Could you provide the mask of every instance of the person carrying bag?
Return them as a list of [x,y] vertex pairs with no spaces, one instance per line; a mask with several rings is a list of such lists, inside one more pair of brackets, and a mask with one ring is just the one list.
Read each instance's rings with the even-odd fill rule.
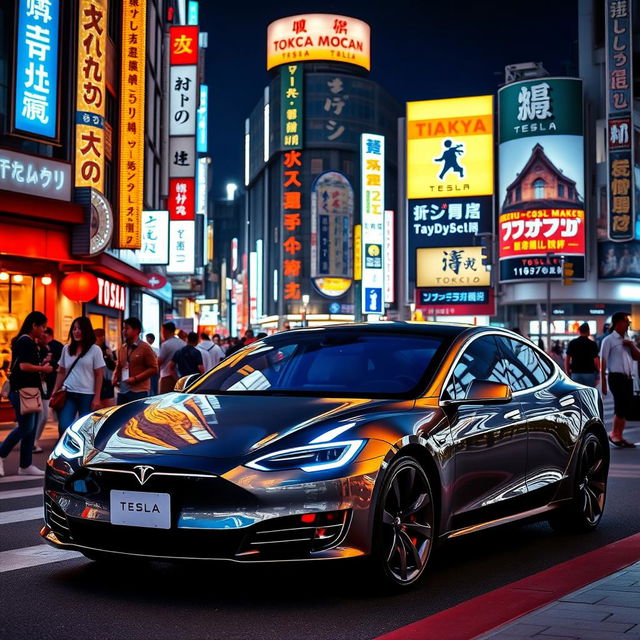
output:
[[4,475],[4,460],[19,441],[20,445],[19,475],[43,476],[45,472],[32,464],[33,449],[36,433],[37,420],[42,408],[42,375],[50,373],[53,368],[48,364],[41,364],[37,343],[41,338],[46,328],[47,318],[42,312],[35,311],[28,314],[17,337],[12,341],[12,365],[9,379],[10,383],[9,399],[15,410],[17,425],[9,434],[0,447],[0,476]]

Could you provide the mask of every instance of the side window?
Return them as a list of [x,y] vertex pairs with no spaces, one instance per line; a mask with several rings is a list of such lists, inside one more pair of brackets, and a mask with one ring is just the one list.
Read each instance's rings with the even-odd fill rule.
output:
[[507,383],[507,370],[509,364],[503,356],[498,346],[494,336],[484,336],[473,341],[463,352],[453,371],[453,375],[445,391],[449,398],[454,399],[464,398],[469,385],[475,379]]
[[509,383],[514,391],[519,391],[531,388],[539,385],[545,382],[551,374],[551,367],[539,357],[533,349],[524,343],[514,339],[499,337],[499,343],[509,361],[510,365],[508,372],[509,378]]

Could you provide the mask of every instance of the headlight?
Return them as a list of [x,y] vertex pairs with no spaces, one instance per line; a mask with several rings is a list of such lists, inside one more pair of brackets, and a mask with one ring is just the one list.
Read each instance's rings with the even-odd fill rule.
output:
[[257,458],[246,465],[251,468],[263,471],[274,471],[298,468],[306,472],[322,471],[339,468],[351,462],[362,448],[364,444],[364,440],[349,441],[313,444],[283,450]]
[[52,458],[63,457],[67,459],[75,459],[83,456],[85,451],[85,439],[81,432],[82,427],[91,419],[91,416],[83,416],[77,420],[69,427],[65,430],[53,451],[51,455]]

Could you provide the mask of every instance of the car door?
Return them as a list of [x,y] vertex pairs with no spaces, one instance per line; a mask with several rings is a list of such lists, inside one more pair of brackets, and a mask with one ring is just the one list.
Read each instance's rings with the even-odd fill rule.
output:
[[444,387],[441,400],[450,425],[455,457],[455,481],[452,502],[451,529],[460,529],[510,514],[518,507],[512,502],[526,494],[526,422],[522,415],[519,400],[513,400],[507,403],[464,404],[465,393],[473,379],[507,383],[506,370],[508,365],[501,352],[494,335],[486,334],[476,338],[462,350]]
[[566,472],[572,450],[580,431],[581,418],[578,392],[563,376],[558,374],[554,366],[531,346],[515,338],[499,337],[500,346],[509,361],[508,376],[515,396],[520,402],[527,421],[528,441],[527,464],[527,485],[531,509],[542,506],[551,500]]

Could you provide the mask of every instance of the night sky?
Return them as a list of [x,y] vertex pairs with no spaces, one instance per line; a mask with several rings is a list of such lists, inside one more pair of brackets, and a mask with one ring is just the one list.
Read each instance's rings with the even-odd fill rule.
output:
[[371,76],[400,102],[495,93],[504,76],[504,67],[511,63],[540,61],[552,75],[577,74],[577,0],[538,0],[534,2],[495,0],[489,2],[481,0],[410,0],[330,2],[284,1],[245,2],[200,0],[200,27],[210,35],[205,69],[209,89],[209,153],[213,162],[212,198],[224,197],[227,181],[243,185],[243,154],[244,122],[257,102],[270,77],[266,69],[266,32],[269,23],[282,17],[304,13],[333,13],[362,19],[371,26]]

